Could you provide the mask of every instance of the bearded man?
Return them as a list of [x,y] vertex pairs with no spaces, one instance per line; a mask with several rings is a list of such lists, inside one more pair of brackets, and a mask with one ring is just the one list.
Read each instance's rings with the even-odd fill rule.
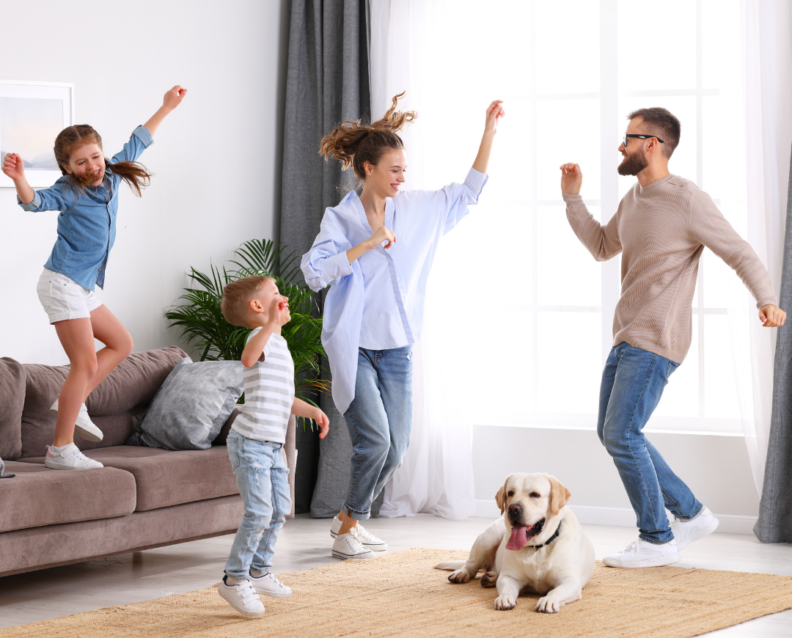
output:
[[[568,220],[576,235],[598,262],[608,260],[621,253],[621,294],[614,314],[614,341],[602,377],[597,430],[600,440],[613,459],[637,517],[639,537],[622,552],[605,557],[604,563],[613,567],[637,568],[672,564],[680,559],[679,550],[715,531],[719,522],[673,471],[642,431],[658,404],[670,376],[684,360],[692,340],[692,305],[700,257],[706,246],[733,268],[756,300],[760,319],[765,327],[783,326],[786,314],[780,309],[766,269],[750,245],[737,234],[709,197],[691,181],[669,173],[668,163],[680,139],[680,121],[665,108],[646,108],[631,113],[624,138],[618,149],[624,158],[618,169],[620,175],[637,177],[637,182],[621,201],[615,215],[603,226],[589,212],[579,194],[583,176],[578,164],[562,164],[561,186]],[[669,524],[666,508],[676,519]]]

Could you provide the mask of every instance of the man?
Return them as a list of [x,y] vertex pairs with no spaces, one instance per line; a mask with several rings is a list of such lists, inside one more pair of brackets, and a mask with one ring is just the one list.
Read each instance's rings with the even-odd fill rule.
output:
[[[710,197],[690,181],[669,173],[668,162],[680,140],[680,121],[664,108],[647,108],[630,113],[626,134],[618,149],[624,158],[618,169],[619,175],[636,176],[638,181],[621,201],[616,213],[604,227],[588,211],[579,194],[583,175],[578,164],[562,164],[561,186],[568,219],[576,235],[599,262],[622,253],[621,275],[622,291],[614,316],[614,343],[603,372],[597,430],[601,441],[613,459],[637,516],[640,537],[620,553],[605,557],[608,566],[632,568],[667,565],[678,561],[681,548],[715,531],[719,521],[702,505],[643,434],[643,429],[657,405],[670,376],[686,357],[692,338],[692,305],[699,259],[706,246],[734,269],[758,303],[759,317],[765,327],[778,327],[784,324],[786,313],[779,309],[766,269],[748,243],[738,235],[714,205]],[[676,520],[670,525],[664,509],[672,513]]]

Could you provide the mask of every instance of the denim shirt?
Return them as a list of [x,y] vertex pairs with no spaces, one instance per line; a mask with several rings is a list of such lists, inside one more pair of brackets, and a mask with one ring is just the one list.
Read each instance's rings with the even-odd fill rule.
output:
[[[35,212],[59,210],[57,233],[57,240],[50,256],[44,267],[50,270],[64,275],[88,290],[94,290],[96,285],[103,289],[108,256],[115,240],[119,189],[121,177],[107,169],[102,184],[97,187],[87,187],[82,191],[77,187],[69,176],[63,176],[50,188],[36,191],[32,203],[24,204],[17,198],[23,210]],[[110,164],[122,161],[134,161],[154,142],[151,133],[142,125],[137,127],[121,151],[110,160]]]

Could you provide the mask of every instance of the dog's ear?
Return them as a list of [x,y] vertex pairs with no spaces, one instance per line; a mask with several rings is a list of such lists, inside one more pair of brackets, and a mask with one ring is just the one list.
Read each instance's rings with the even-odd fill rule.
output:
[[570,491],[554,477],[550,475],[546,475],[551,485],[549,504],[550,511],[553,516],[557,515],[562,507],[563,508],[567,503],[571,495]]
[[508,477],[503,486],[497,491],[495,499],[502,515],[505,511],[506,507],[507,489]]

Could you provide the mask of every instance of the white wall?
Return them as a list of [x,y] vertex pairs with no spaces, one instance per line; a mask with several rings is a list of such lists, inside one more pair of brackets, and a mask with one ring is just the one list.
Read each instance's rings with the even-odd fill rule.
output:
[[[168,330],[163,312],[181,293],[189,265],[205,271],[211,260],[219,264],[245,239],[275,237],[279,196],[288,16],[288,0],[170,0],[77,4],[53,0],[0,1],[0,79],[75,83],[77,123],[88,122],[102,134],[107,157],[118,151],[133,129],[156,111],[166,90],[179,83],[190,91],[184,103],[164,121],[152,145],[140,159],[156,176],[140,200],[124,185],[120,197],[117,240],[109,261],[105,290],[99,296],[132,333],[136,352],[177,343],[177,334]],[[30,214],[17,207],[14,189],[0,188],[0,354],[25,362],[61,364],[67,360],[36,297],[36,283],[55,240],[57,212]]]

